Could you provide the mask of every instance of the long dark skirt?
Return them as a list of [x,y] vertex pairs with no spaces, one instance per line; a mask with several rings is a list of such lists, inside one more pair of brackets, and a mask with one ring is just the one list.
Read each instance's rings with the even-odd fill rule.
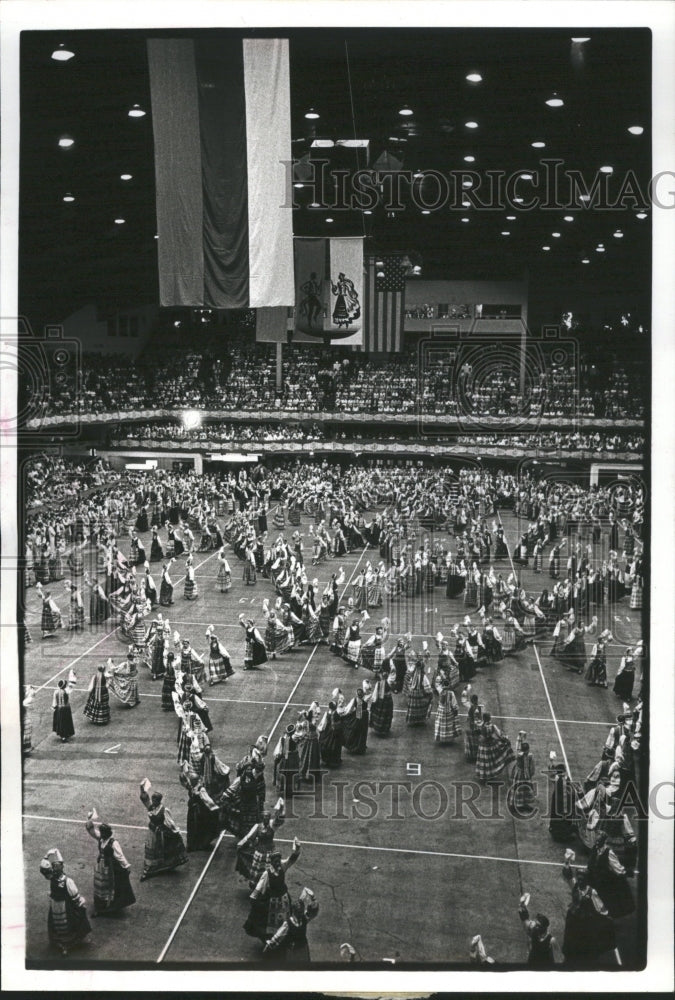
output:
[[370,707],[370,726],[375,734],[380,737],[387,736],[391,730],[394,708],[392,695],[387,693]]
[[218,835],[220,827],[218,811],[209,808],[198,795],[191,795],[188,805],[187,816],[187,851],[190,852],[210,849],[214,840]]
[[116,863],[105,858],[100,858],[97,862],[94,875],[94,904],[97,915],[115,912],[132,905],[137,901],[130,883],[130,873],[128,869],[123,869]]
[[72,737],[75,733],[70,705],[54,708],[53,725],[53,732],[62,739],[66,739]]

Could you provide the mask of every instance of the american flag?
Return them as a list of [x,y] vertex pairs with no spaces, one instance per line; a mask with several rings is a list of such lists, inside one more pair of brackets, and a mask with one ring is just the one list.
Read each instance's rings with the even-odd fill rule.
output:
[[[366,257],[366,276],[364,302],[365,321],[363,351],[397,352],[402,350],[405,291],[405,276],[406,270],[399,257],[392,256]],[[376,261],[383,265],[377,268]],[[378,272],[384,276],[377,278]]]

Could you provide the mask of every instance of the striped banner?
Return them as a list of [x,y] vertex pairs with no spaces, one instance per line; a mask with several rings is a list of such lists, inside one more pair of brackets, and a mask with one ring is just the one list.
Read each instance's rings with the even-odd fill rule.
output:
[[318,238],[295,238],[295,266],[296,298],[294,343],[333,344],[361,347],[363,335],[363,289],[364,265],[362,237],[338,237],[330,239]]
[[154,136],[160,294],[161,306],[200,306],[235,309],[294,305],[292,214],[289,176],[284,163],[291,161],[289,53],[287,39],[242,39],[221,36],[192,39],[151,39],[147,40]]
[[404,305],[405,301],[405,268],[398,257],[368,257],[366,263],[365,298],[365,326],[363,350],[371,352],[398,352],[402,350]]

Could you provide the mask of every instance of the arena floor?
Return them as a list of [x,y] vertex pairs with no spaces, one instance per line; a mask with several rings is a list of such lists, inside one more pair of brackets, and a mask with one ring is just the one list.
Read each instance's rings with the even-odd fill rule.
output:
[[[371,734],[365,757],[344,756],[341,770],[327,774],[321,810],[314,795],[297,797],[277,840],[286,854],[296,835],[302,844],[300,859],[288,874],[292,894],[305,885],[314,889],[322,909],[308,931],[315,963],[340,962],[340,944],[350,942],[363,963],[466,963],[471,936],[479,932],[496,962],[523,963],[528,945],[518,914],[519,895],[531,892],[531,911],[548,914],[554,936],[561,942],[570,891],[560,875],[564,848],[551,840],[544,815],[529,821],[492,817],[494,788],[504,806],[504,786],[489,788],[475,803],[483,816],[462,815],[450,793],[449,810],[438,820],[419,817],[439,810],[439,795],[428,782],[440,782],[452,793],[452,782],[474,780],[474,766],[464,761],[462,739],[449,747],[434,744],[432,717],[424,728],[407,728],[403,696],[397,696],[392,734],[382,741]],[[112,721],[106,728],[93,727],[82,715],[89,678],[109,656],[120,663],[126,650],[113,631],[104,629],[40,641],[38,595],[27,591],[27,623],[34,639],[26,654],[24,682],[39,687],[32,709],[34,751],[25,761],[23,812],[27,910],[27,961],[33,965],[65,964],[49,947],[47,936],[48,887],[37,869],[47,849],[58,846],[79,889],[91,904],[96,847],[83,825],[90,807],[112,825],[131,866],[137,904],[116,917],[94,920],[90,941],[67,959],[71,968],[124,963],[199,964],[260,962],[260,944],[243,932],[249,892],[235,871],[234,838],[225,835],[212,852],[192,853],[186,867],[140,884],[147,814],[139,798],[139,784],[145,776],[160,791],[179,826],[184,829],[187,795],[176,777],[176,716],[160,710],[160,685],[141,675],[141,704],[131,711],[111,697]],[[204,691],[214,728],[211,738],[217,756],[232,766],[261,732],[272,735],[268,765],[268,803],[273,803],[271,751],[284,727],[315,698],[324,708],[337,685],[348,699],[363,677],[323,647],[303,647],[251,672],[243,672],[244,633],[237,621],[242,610],[264,624],[261,603],[274,595],[271,583],[260,578],[255,588],[242,585],[240,564],[232,552],[233,588],[223,596],[216,587],[216,554],[195,555],[198,601],[183,600],[183,559],[174,567],[175,606],[167,610],[172,625],[202,654],[206,648],[205,629],[213,623],[238,672],[225,683]],[[604,609],[600,627],[610,627],[615,637],[608,659],[609,691],[592,688],[549,656],[550,643],[538,644],[477,674],[472,687],[513,742],[524,728],[541,775],[539,802],[545,812],[549,793],[545,773],[550,749],[568,762],[573,778],[581,781],[599,759],[608,728],[622,707],[611,688],[623,648],[641,636],[640,611],[630,611],[625,598],[618,607]],[[449,601],[440,587],[434,595],[372,612],[365,633],[388,614],[394,633],[414,632],[418,642],[461,621],[466,613],[461,598]],[[79,680],[71,699],[77,736],[63,745],[51,731],[51,702],[55,684],[73,667]],[[345,570],[345,588],[368,559],[379,561],[378,551],[366,550],[312,569],[323,587],[339,563]],[[376,794],[377,809],[364,801],[369,792],[358,781],[410,781],[400,791],[400,818],[392,817],[391,792]],[[616,962],[636,967],[635,916],[616,922],[620,942]],[[524,587],[537,593],[550,582],[546,571],[537,577],[529,567],[522,572]],[[510,550],[518,534],[517,518],[508,513],[503,519]],[[56,583],[51,589],[67,623],[65,588]],[[506,575],[511,565],[504,561],[495,567]],[[307,534],[309,521],[304,515],[300,530]]]

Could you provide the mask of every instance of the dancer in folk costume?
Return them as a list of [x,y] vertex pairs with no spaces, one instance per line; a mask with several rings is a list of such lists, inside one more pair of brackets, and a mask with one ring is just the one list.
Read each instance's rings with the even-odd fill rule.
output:
[[368,681],[363,681],[363,687],[356,690],[355,696],[344,709],[343,718],[344,735],[343,740],[344,748],[353,755],[361,755],[366,753],[369,722],[369,714],[368,701],[372,690]]
[[191,677],[193,686],[198,695],[202,692],[200,685],[206,682],[206,667],[204,658],[193,649],[189,640],[187,638],[180,640],[180,635],[176,630],[174,633],[174,642],[175,648],[179,648],[180,642],[180,658],[179,667],[181,675],[186,679]]
[[360,618],[353,619],[348,628],[344,646],[344,657],[349,664],[355,668],[358,666],[362,642],[360,634],[360,624],[369,619],[368,612],[364,610],[361,614]]
[[50,882],[50,905],[48,917],[48,932],[50,943],[59,949],[62,955],[66,956],[72,948],[88,936],[92,929],[87,916],[86,901],[71,878],[65,875],[63,858],[58,849],[50,849],[40,864],[40,873]]
[[620,663],[619,669],[616,675],[613,687],[614,693],[625,702],[631,701],[633,696],[633,689],[635,677],[635,661],[632,647],[627,647]]
[[167,649],[165,655],[165,662],[164,673],[161,696],[161,706],[163,711],[170,711],[174,710],[173,694],[175,693],[176,676],[175,667],[175,653],[171,650]]
[[596,630],[598,620],[595,616],[587,627],[582,620],[571,629],[560,654],[560,659],[569,671],[581,674],[586,671],[586,656],[585,635]]
[[[460,683],[459,665],[450,649],[449,644],[440,631],[435,635],[435,640],[438,652],[437,670],[436,676],[440,670],[444,672],[448,680],[449,685],[452,689]],[[431,685],[435,684],[435,678]]]
[[54,637],[58,629],[62,629],[62,620],[60,611],[54,600],[52,599],[50,591],[44,591],[40,582],[36,583],[36,590],[42,601],[42,614],[41,619],[42,639]]
[[149,563],[144,563],[144,575],[142,585],[146,603],[149,602],[150,610],[154,610],[159,605],[159,596],[153,576],[151,575]]
[[335,768],[340,766],[342,761],[343,731],[343,722],[342,717],[337,710],[337,701],[332,699],[318,727],[321,761],[327,768]]
[[255,557],[255,547],[251,544],[246,544],[244,551],[244,558],[243,581],[246,586],[255,585],[257,580],[257,575]]
[[375,735],[379,737],[385,737],[389,735],[393,719],[394,709],[390,677],[393,683],[395,676],[395,670],[390,659],[386,658],[381,665],[375,672],[375,680],[372,692],[369,697],[369,723]]
[[595,889],[608,910],[610,917],[617,919],[627,916],[635,911],[635,904],[628,879],[626,869],[619,861],[618,857],[607,842],[607,835],[605,831],[600,831],[589,857],[587,867],[587,876],[589,884]]
[[164,676],[165,670],[165,656],[168,648],[170,633],[170,624],[164,621],[160,612],[150,627],[148,634],[148,648],[151,680],[157,680]]
[[209,685],[212,686],[225,680],[234,674],[234,670],[231,665],[230,657],[228,652],[215,633],[214,626],[210,624],[206,631],[206,636],[209,643],[208,657],[206,665],[206,674]]
[[150,555],[150,562],[160,562],[164,560],[164,552],[159,535],[159,529],[157,525],[153,524],[152,529],[152,537]]
[[160,589],[160,604],[163,606],[169,606],[173,604],[173,593],[174,589],[170,574],[170,569],[176,559],[171,557],[168,562],[163,565]]
[[274,752],[274,781],[279,795],[286,799],[290,798],[297,789],[297,777],[300,765],[298,745],[295,736],[295,724],[289,724],[279,740]]
[[186,849],[188,853],[203,850],[210,850],[213,842],[219,834],[220,826],[218,806],[209,793],[203,777],[190,770],[188,763],[184,760],[179,773],[179,780],[186,789],[188,793]]
[[572,852],[566,852],[566,858],[563,867],[563,876],[572,889],[572,900],[567,910],[562,950],[565,957],[565,965],[574,968],[597,968],[597,964],[602,955],[614,950],[616,946],[616,934],[613,922],[604,903],[595,890],[589,883],[586,872],[573,873],[569,856]]
[[612,634],[606,629],[599,637],[597,642],[594,644],[588,669],[586,673],[586,679],[589,686],[599,686],[607,689],[607,644],[612,641]]
[[435,680],[435,688],[439,697],[439,702],[436,714],[434,732],[434,740],[440,744],[452,743],[459,736],[460,732],[458,721],[459,707],[451,685],[449,677],[441,667],[437,672]]
[[110,709],[109,695],[104,666],[99,666],[96,672],[91,678],[88,688],[88,698],[83,710],[84,715],[95,725],[107,725],[110,721],[111,714]]
[[145,855],[143,872],[140,879],[141,882],[187,863],[188,857],[182,837],[168,809],[164,804],[162,794],[158,792],[151,792],[151,785],[147,777],[141,784],[140,798],[148,813],[148,830],[145,843]]
[[191,601],[196,600],[199,595],[195,579],[195,571],[193,563],[193,557],[190,553],[186,559],[186,568],[184,588],[184,598]]
[[266,598],[263,604],[263,612],[268,621],[265,632],[265,646],[273,660],[279,655],[294,648],[295,638],[292,625],[286,626],[274,610],[270,610],[268,606],[269,602]]
[[274,851],[274,838],[276,830],[284,824],[285,812],[284,800],[281,796],[277,801],[272,812],[268,811],[263,812],[261,822],[254,824],[244,837],[237,844],[237,854],[236,871],[248,881],[250,890],[253,890],[266,869],[267,865],[271,863],[271,857]]
[[263,955],[272,959],[275,963],[295,967],[307,965],[311,961],[309,947],[307,939],[307,925],[318,913],[319,905],[310,889],[304,887],[298,901],[292,902],[290,915],[267,941],[263,949]]
[[59,679],[57,688],[54,693],[52,702],[53,714],[53,720],[52,731],[60,738],[61,742],[67,742],[75,733],[70,702],[70,695],[78,679],[71,668],[67,681]]
[[492,722],[490,713],[485,712],[480,730],[478,752],[476,762],[476,774],[479,779],[484,782],[497,776],[504,768],[508,764],[515,760],[515,755],[509,740]]
[[418,725],[423,725],[429,717],[431,710],[433,698],[433,694],[430,682],[425,672],[425,657],[428,657],[428,650],[426,642],[423,642],[423,653],[417,656],[415,664],[406,673],[403,684],[403,693],[407,698],[408,703],[406,721],[409,726]]
[[107,662],[106,677],[109,683],[109,687],[113,694],[127,707],[132,708],[141,703],[138,691],[138,668],[135,653],[133,647],[129,647],[126,660],[115,666],[110,657]]
[[385,643],[388,637],[388,631],[390,622],[388,618],[384,618],[381,625],[376,627],[375,633],[364,642],[361,647],[358,665],[377,673],[381,668],[385,658]]
[[265,870],[251,894],[251,908],[244,926],[246,933],[265,942],[275,933],[288,918],[291,912],[291,901],[285,879],[286,872],[298,859],[300,852],[300,842],[295,837],[292,852],[285,860],[278,851],[273,852]]
[[244,670],[254,669],[259,666],[267,662],[267,650],[262,636],[253,619],[246,619],[244,615],[240,613],[239,620],[245,631],[246,641],[244,661]]
[[69,619],[68,630],[78,632],[84,630],[85,619],[84,616],[84,606],[79,586],[76,586],[72,581],[68,580],[65,583],[66,591],[70,598],[69,611]]
[[98,853],[94,875],[94,917],[115,913],[135,903],[136,898],[130,883],[130,865],[123,853],[119,843],[115,838],[112,829],[108,824],[101,822],[95,810],[90,810],[85,826],[90,836],[98,842]]
[[231,589],[232,579],[231,569],[225,553],[225,545],[220,550],[217,557],[218,563],[217,583],[221,593],[226,593]]
[[552,782],[552,786],[549,813],[549,832],[555,841],[561,843],[567,843],[576,838],[576,795],[564,764],[555,762],[555,751],[551,751],[551,759],[549,773]]
[[333,621],[332,627],[330,648],[333,653],[337,655],[341,655],[344,647],[347,631],[346,608],[341,605],[338,609]]
[[512,783],[508,794],[507,803],[511,812],[517,816],[527,815],[532,812],[536,801],[535,784],[535,767],[529,744],[526,740],[526,734],[523,730],[518,733],[516,748],[516,760],[511,771],[511,777]]
[[555,964],[555,958],[554,947],[557,943],[549,930],[550,923],[548,918],[539,912],[534,919],[530,919],[528,908],[530,897],[529,893],[525,893],[521,897],[519,905],[519,914],[528,936],[529,942],[529,951],[526,965],[530,969],[545,969],[552,968]]
[[33,686],[29,685],[24,688],[24,693],[22,703],[22,753],[25,757],[33,751],[32,738],[33,726],[31,714],[31,708],[36,690]]
[[220,813],[221,825],[240,839],[257,823],[261,821],[262,811],[258,795],[258,789],[255,770],[251,761],[246,759],[237,765],[237,776],[228,789],[225,790],[220,802]]
[[320,710],[318,703],[313,702],[307,710],[299,712],[295,735],[299,756],[299,766],[298,775],[301,780],[315,781],[321,771],[321,760],[317,720]]

